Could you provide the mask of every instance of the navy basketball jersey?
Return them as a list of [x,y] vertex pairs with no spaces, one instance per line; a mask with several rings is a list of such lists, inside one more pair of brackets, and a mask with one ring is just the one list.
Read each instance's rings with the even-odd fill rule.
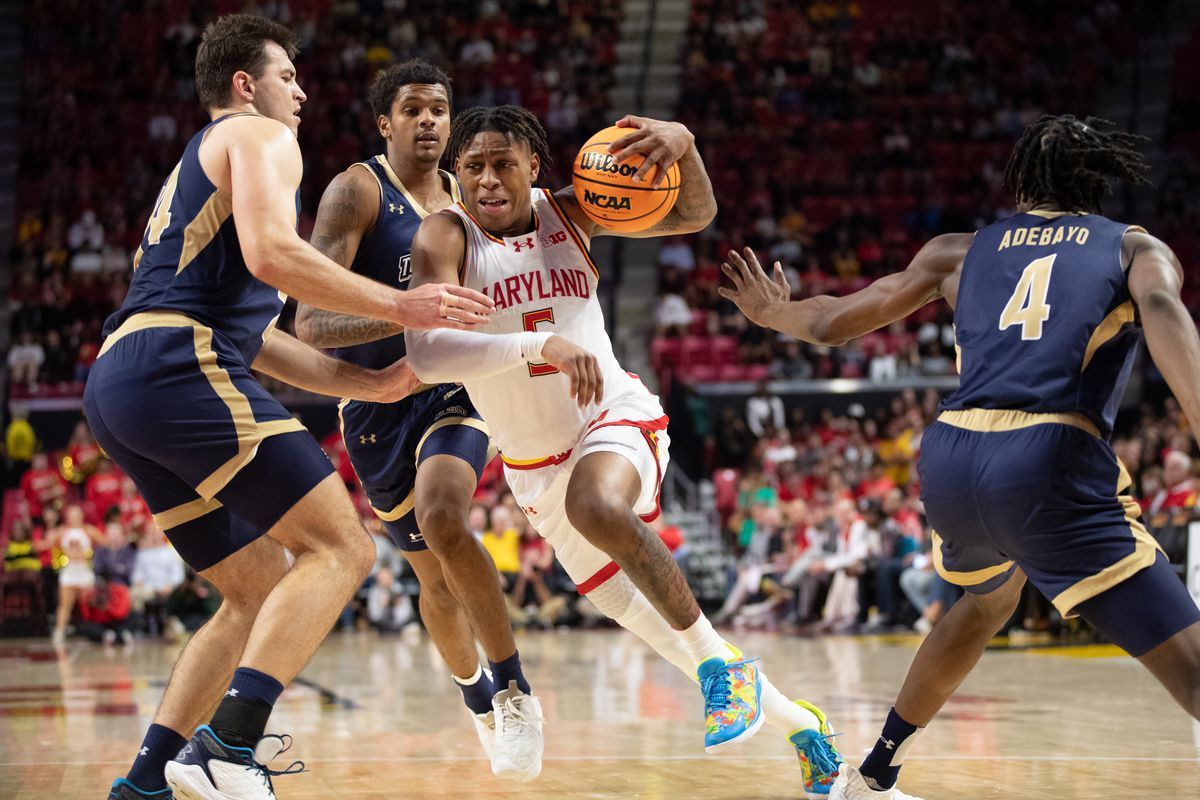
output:
[[1080,412],[1092,420],[1107,439],[1132,368],[1140,333],[1121,258],[1123,235],[1129,230],[1142,230],[1099,216],[1030,211],[978,230],[962,266],[954,318],[959,352],[960,387],[942,404],[945,409],[981,408],[1021,410],[1034,413]]
[[[401,290],[406,289],[411,277],[411,253],[412,241],[421,223],[429,214],[408,191],[392,168],[385,155],[378,155],[357,165],[369,170],[380,186],[380,205],[374,227],[362,240],[351,266],[352,271]],[[340,359],[373,369],[379,369],[389,365],[405,355],[404,334],[399,334],[378,341],[334,349],[334,355]],[[445,171],[439,170],[445,186],[455,203],[460,199],[459,187],[454,177]]]
[[[132,315],[153,310],[179,312],[226,336],[249,365],[255,359],[265,337],[280,315],[287,296],[255,278],[245,264],[233,218],[231,197],[219,192],[203,171],[199,161],[199,148],[209,130],[235,114],[212,121],[190,140],[183,155],[161,189],[134,260],[134,271],[129,290],[121,307],[105,321],[104,332],[106,336]],[[297,191],[297,215],[299,211],[299,195]]]

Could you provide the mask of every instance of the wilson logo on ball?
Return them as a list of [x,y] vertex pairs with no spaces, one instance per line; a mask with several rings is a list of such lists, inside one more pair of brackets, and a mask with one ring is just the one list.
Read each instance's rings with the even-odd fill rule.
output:
[[584,203],[601,208],[621,210],[631,210],[631,200],[629,196],[618,197],[595,193],[585,187],[584,192]]
[[607,173],[624,177],[631,177],[637,172],[638,166],[628,163],[618,164],[611,155],[600,153],[584,153],[580,165],[581,169]]

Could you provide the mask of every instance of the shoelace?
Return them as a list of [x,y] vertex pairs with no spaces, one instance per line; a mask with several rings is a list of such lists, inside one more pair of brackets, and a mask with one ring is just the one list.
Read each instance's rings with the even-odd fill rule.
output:
[[507,699],[504,704],[503,725],[500,719],[495,720],[497,735],[507,738],[517,735],[517,729],[521,727],[528,727],[534,723],[543,721],[542,717],[530,713],[524,707],[523,697]]
[[814,772],[824,775],[831,775],[838,770],[838,763],[834,756],[834,751],[832,739],[841,734],[830,734],[809,740],[802,748]]
[[754,658],[728,662],[722,670],[711,673],[704,678],[701,684],[702,691],[709,706],[716,708],[723,708],[728,707],[732,688],[732,680],[731,675],[732,669],[758,661],[760,659]]
[[[253,765],[257,768],[258,774],[269,791],[274,795],[271,777],[276,776],[298,774],[306,771],[304,761],[296,760],[283,770],[273,770],[266,766],[255,761]],[[289,750],[294,740],[292,736],[288,734],[271,737],[280,739],[285,745],[276,753],[275,757]]]

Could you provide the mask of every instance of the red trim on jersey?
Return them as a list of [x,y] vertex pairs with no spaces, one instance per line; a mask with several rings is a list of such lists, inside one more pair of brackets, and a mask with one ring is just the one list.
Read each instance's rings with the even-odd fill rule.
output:
[[553,194],[547,190],[542,189],[552,208],[559,217],[563,223],[564,227],[585,258],[596,278],[600,279],[600,274],[590,255],[588,248],[583,243],[574,224],[561,208]]
[[457,205],[476,227],[491,241],[504,245],[504,240],[495,236],[488,231],[482,225],[467,208],[463,202],[459,201]]
[[528,470],[535,470],[550,466],[555,466],[564,462],[568,459],[573,451],[573,448],[562,453],[541,459],[523,460],[511,460],[501,454],[502,462],[511,469],[523,471]]
[[580,595],[585,595],[602,585],[617,574],[621,568],[614,562],[610,562],[598,571],[588,579],[577,585],[577,590]]

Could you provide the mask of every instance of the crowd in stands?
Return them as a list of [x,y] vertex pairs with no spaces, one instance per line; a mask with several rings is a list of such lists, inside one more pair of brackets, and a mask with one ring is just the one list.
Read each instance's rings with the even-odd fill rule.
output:
[[[1036,14],[1014,0],[954,5],[952,11],[909,0],[845,0],[734,2],[696,0],[684,46],[679,118],[695,132],[721,207],[713,226],[700,235],[668,243],[661,251],[652,361],[665,387],[678,374],[691,381],[828,378],[894,379],[899,376],[944,376],[955,371],[951,311],[940,303],[891,328],[832,351],[776,336],[751,325],[717,293],[720,263],[728,249],[753,246],[767,268],[778,260],[786,270],[795,298],[855,291],[881,275],[903,269],[927,239],[944,232],[971,231],[1014,213],[1014,201],[1000,186],[1005,162],[1019,132],[1043,113],[1093,114],[1102,87],[1111,86],[1136,46],[1136,30],[1166,18],[1153,13],[1164,4],[1075,0],[1039,6]],[[1172,139],[1190,152],[1171,158],[1172,176],[1155,176],[1163,184],[1157,221],[1141,220],[1185,255],[1197,252],[1195,193],[1182,190],[1200,178],[1195,135],[1195,52],[1181,47]]]
[[446,68],[453,82],[455,108],[515,102],[534,110],[547,127],[553,153],[552,182],[566,183],[575,149],[595,131],[612,123],[607,110],[622,3],[618,0],[515,1],[451,0],[413,9],[389,0],[172,1],[131,6],[112,2],[38,0],[24,4],[20,158],[9,305],[14,343],[7,355],[12,396],[78,395],[99,349],[101,322],[122,302],[130,279],[132,258],[160,186],[192,135],[209,120],[195,99],[192,75],[195,51],[205,24],[217,15],[249,7],[287,23],[300,35],[299,79],[309,98],[299,136],[305,163],[300,230],[307,237],[322,190],[337,172],[383,149],[365,94],[378,69],[417,56]]
[[[762,388],[741,409],[726,406],[712,450],[716,501],[726,545],[738,558],[730,573],[730,593],[714,621],[804,632],[883,630],[897,627],[928,631],[960,594],[935,572],[932,536],[923,518],[916,464],[923,432],[936,416],[937,393],[905,391],[874,413],[855,405],[842,417],[825,410],[814,420],[797,408],[786,415],[783,402]],[[1159,409],[1147,404],[1120,416],[1112,447],[1130,474],[1131,485],[1120,490],[1134,496],[1170,561],[1182,565],[1186,558],[1186,525],[1193,517],[1198,494],[1195,436],[1174,401],[1168,398]],[[1031,589],[1013,625],[1017,630],[1038,632],[1063,624],[1040,595]]]
[[[916,466],[923,431],[936,415],[938,393],[906,390],[873,412],[856,403],[842,416],[826,410],[813,417],[770,394],[764,386],[741,407],[726,406],[707,449],[724,551],[729,554],[728,594],[714,621],[806,634],[931,628],[958,597],[958,590],[938,576],[933,565],[933,539],[923,517]],[[52,614],[58,639],[73,619],[76,632],[110,643],[138,636],[175,638],[200,626],[220,601],[215,591],[186,567],[166,541],[129,478],[103,457],[82,422],[64,452],[34,454],[5,494],[0,541],[6,558],[0,589],[5,612],[0,630],[41,633]],[[603,617],[582,597],[508,492],[498,460],[486,469],[470,513],[470,525],[496,565],[514,625],[539,627],[598,623]],[[1175,402],[1169,398],[1157,408],[1149,404],[1122,414],[1111,445],[1130,473],[1130,492],[1173,563],[1184,563],[1187,523],[1192,519],[1200,489],[1193,434]],[[420,625],[419,583],[361,493],[336,431],[322,442],[354,497],[378,550],[375,568],[342,619],[342,627],[395,632]],[[1062,625],[1044,599],[1031,590],[1014,626],[1035,632]],[[685,532],[659,521],[657,531],[677,557],[686,557]],[[19,609],[24,626],[12,627],[14,602]],[[9,437],[26,422],[17,417],[9,426]]]

